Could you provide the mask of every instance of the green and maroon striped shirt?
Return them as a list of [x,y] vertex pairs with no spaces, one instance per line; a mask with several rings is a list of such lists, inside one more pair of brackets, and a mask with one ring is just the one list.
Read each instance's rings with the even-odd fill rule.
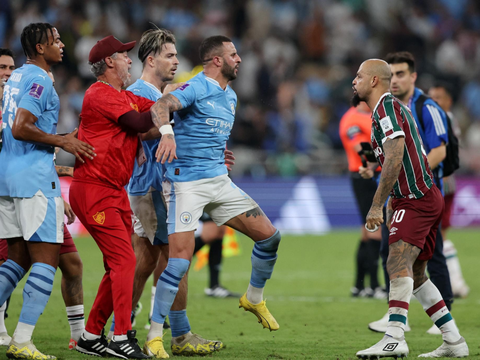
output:
[[433,185],[433,176],[427,160],[427,157],[413,116],[408,108],[392,95],[386,92],[380,99],[372,114],[372,126],[371,139],[375,155],[382,166],[385,160],[383,148],[383,144],[388,138],[393,139],[400,136],[405,137],[405,149],[402,162],[402,167],[399,175],[392,189],[392,195],[396,198],[414,198],[418,199],[424,196]]

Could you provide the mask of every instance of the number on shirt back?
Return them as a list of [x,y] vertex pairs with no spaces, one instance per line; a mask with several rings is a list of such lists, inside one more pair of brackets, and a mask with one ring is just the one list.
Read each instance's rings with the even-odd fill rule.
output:
[[393,214],[391,223],[400,223],[403,219],[405,214],[405,210],[403,209],[399,210],[396,210]]
[[[4,102],[3,115],[8,111],[9,113],[8,124],[11,128],[13,125],[13,121],[17,110],[17,106],[16,102],[14,98],[15,95],[18,95],[20,89],[18,88],[13,88],[9,85],[5,85],[4,92]],[[6,126],[5,122],[3,126],[5,127],[7,127]]]

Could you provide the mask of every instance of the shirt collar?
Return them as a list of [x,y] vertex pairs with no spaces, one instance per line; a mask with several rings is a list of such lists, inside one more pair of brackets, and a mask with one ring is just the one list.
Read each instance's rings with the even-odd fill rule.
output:
[[374,115],[377,109],[377,108],[381,102],[384,97],[391,94],[390,92],[385,92],[380,98],[377,103],[372,113],[372,117]]
[[227,87],[225,89],[225,90],[220,86],[219,82],[214,79],[209,77],[204,74],[206,73],[203,73],[205,77],[206,80],[219,87],[222,91],[226,91],[228,87],[228,84]]

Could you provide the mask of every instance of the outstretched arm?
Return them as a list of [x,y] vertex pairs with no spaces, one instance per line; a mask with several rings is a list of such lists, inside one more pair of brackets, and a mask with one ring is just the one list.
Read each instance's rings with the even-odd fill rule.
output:
[[169,93],[161,98],[151,107],[152,121],[159,130],[162,135],[156,154],[157,162],[161,162],[163,165],[167,160],[170,164],[176,157],[176,145],[172,126],[170,124],[170,113],[183,109],[183,107],[180,101],[174,96]]
[[398,137],[394,139],[387,139],[384,144],[383,148],[385,155],[385,160],[383,164],[378,187],[374,196],[371,208],[366,218],[368,228],[372,229],[376,226],[378,226],[384,222],[382,209],[399,175],[401,169],[404,152],[405,141],[404,137]]
[[93,147],[77,139],[76,136],[78,132],[78,129],[64,136],[51,134],[46,133],[34,125],[37,119],[31,112],[22,108],[18,108],[12,128],[12,134],[15,139],[24,141],[50,145],[56,147],[60,147],[64,150],[75,155],[77,159],[83,163],[84,161],[83,157],[93,160],[95,155]]

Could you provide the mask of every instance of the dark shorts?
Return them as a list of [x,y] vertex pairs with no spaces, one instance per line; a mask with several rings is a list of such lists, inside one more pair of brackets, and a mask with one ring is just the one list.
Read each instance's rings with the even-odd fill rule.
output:
[[0,239],[0,260],[5,261],[8,259],[8,244],[7,240],[3,239]]
[[432,257],[435,247],[436,236],[444,210],[444,203],[442,194],[435,185],[420,199],[393,199],[392,204],[394,212],[389,237],[389,244],[402,240],[419,248],[423,251],[418,255],[418,260],[428,260]]
[[366,221],[366,217],[371,207],[373,198],[375,194],[377,188],[377,184],[375,178],[369,179],[365,179],[361,178],[359,174],[351,172],[351,181],[353,190],[362,218],[363,223],[367,222]]
[[441,225],[442,229],[447,230],[451,225],[450,220],[453,208],[453,206],[454,194],[449,194],[444,196],[445,208],[445,210],[442,219],[442,223]]
[[66,225],[64,225],[64,241],[60,249],[60,255],[67,253],[78,252],[73,240],[73,239]]
[[[78,251],[75,245],[72,237],[66,225],[64,225],[64,241],[61,245],[60,251],[60,255],[67,253],[75,252],[79,252]],[[1,239],[0,240],[0,260],[6,261],[8,258],[8,244],[7,240]]]

